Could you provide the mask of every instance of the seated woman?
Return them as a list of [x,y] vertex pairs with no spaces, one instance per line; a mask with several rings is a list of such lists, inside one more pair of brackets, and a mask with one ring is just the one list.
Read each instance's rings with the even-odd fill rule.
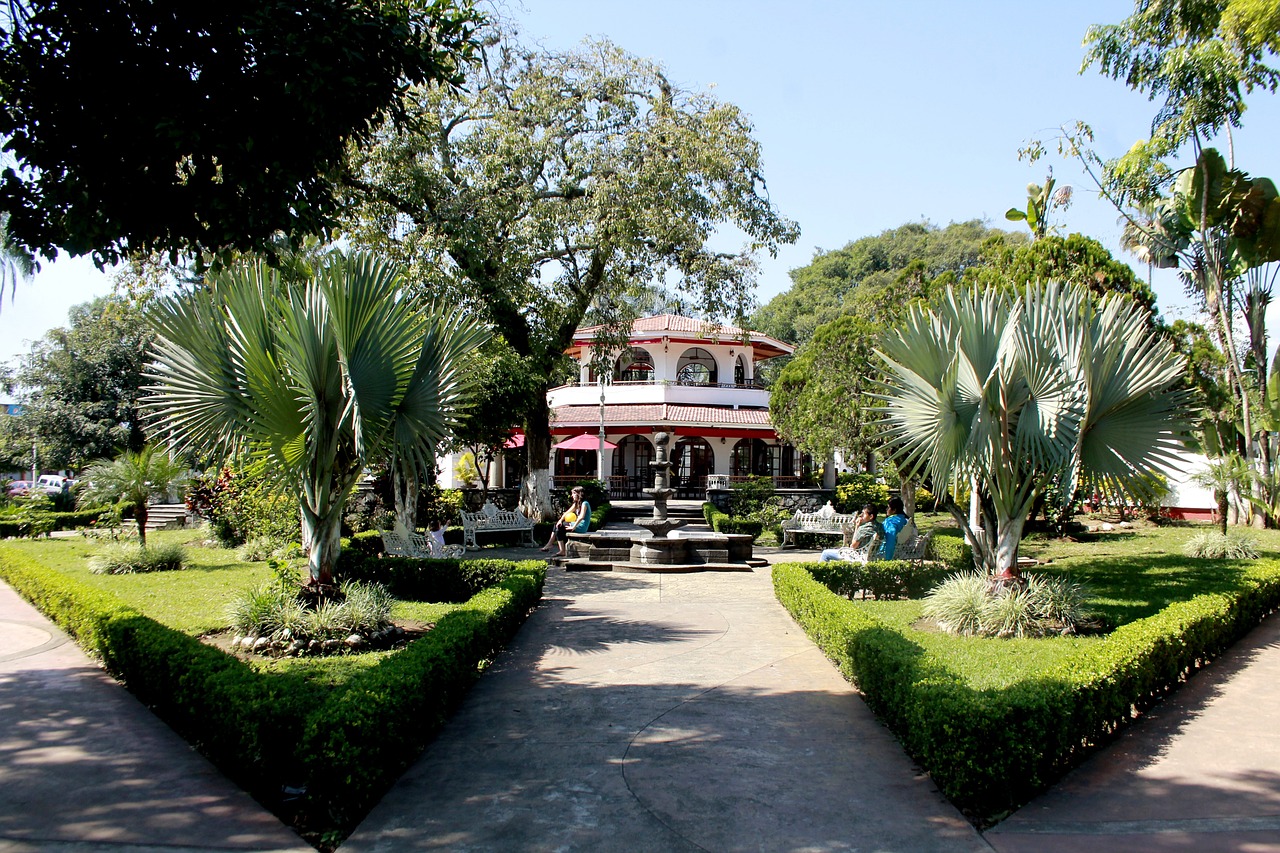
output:
[[[876,510],[870,503],[862,507],[857,520],[858,524],[853,536],[849,547],[856,551],[865,549],[877,535],[882,533],[882,527],[876,519]],[[849,549],[825,549],[821,555],[821,561],[834,561],[846,559],[841,552]]]
[[580,485],[571,490],[572,503],[570,507],[554,525],[549,540],[540,550],[549,551],[554,543],[559,547],[556,556],[561,557],[568,557],[567,544],[569,532],[588,532],[592,513],[590,505],[584,498],[584,490]]

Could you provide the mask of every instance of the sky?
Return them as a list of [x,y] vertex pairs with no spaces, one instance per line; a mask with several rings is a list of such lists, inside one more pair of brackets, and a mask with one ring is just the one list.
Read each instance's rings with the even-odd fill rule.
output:
[[[1147,271],[1119,249],[1120,223],[1075,162],[1052,156],[1032,166],[1018,160],[1018,149],[1033,137],[1052,138],[1060,125],[1082,119],[1092,125],[1099,154],[1117,157],[1147,133],[1158,105],[1091,70],[1080,76],[1084,34],[1091,24],[1118,23],[1133,11],[1131,1],[1078,0],[1069,3],[927,0],[869,3],[858,0],[772,0],[501,0],[501,13],[516,20],[523,38],[553,49],[569,48],[587,38],[605,37],[632,53],[661,63],[672,82],[685,90],[710,91],[749,114],[762,147],[769,194],[777,209],[800,224],[801,239],[772,258],[761,256],[757,295],[762,304],[790,287],[789,271],[809,264],[815,254],[911,222],[928,221],[940,226],[976,218],[1015,231],[1025,226],[1003,220],[1008,207],[1024,207],[1028,182],[1042,183],[1050,164],[1059,185],[1075,188],[1073,205],[1057,218],[1063,233],[1079,232],[1097,239],[1144,277]],[[62,258],[45,264],[35,279],[0,304],[0,361],[11,360],[51,328],[65,324],[69,307],[110,291],[110,279],[86,260]],[[1236,165],[1254,176],[1280,177],[1280,95],[1254,92],[1235,142]],[[1156,271],[1158,306],[1167,318],[1194,317],[1194,308],[1172,271]],[[1269,329],[1280,323],[1279,304],[1269,318]]]

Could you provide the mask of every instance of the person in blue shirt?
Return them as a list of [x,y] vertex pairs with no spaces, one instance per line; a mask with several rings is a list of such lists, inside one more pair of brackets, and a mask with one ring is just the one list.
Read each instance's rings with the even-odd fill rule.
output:
[[887,508],[888,515],[882,524],[883,533],[882,560],[893,560],[899,533],[906,527],[910,520],[905,514],[903,501],[895,496],[888,501]]

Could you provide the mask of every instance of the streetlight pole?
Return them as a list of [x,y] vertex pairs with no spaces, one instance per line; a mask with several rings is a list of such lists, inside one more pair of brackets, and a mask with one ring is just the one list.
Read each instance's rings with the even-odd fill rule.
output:
[[609,481],[605,473],[604,464],[605,434],[605,377],[602,372],[598,378],[600,394],[598,443],[597,460],[597,469],[598,477],[603,484],[607,495],[609,488]]

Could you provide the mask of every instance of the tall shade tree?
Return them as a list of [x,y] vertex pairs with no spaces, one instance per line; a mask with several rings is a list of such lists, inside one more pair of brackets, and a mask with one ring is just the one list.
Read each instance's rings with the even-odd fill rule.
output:
[[46,466],[76,468],[94,459],[111,458],[125,450],[140,452],[147,441],[141,408],[143,372],[154,336],[143,319],[143,313],[119,297],[104,297],[71,308],[68,326],[50,330],[22,359],[13,381],[23,409],[17,420],[38,445],[40,457]]
[[1125,298],[1112,296],[1097,305],[1083,288],[1052,284],[1030,287],[1016,298],[997,291],[949,291],[933,310],[918,305],[884,340],[886,427],[902,468],[929,475],[940,488],[955,482],[975,482],[983,500],[982,535],[970,528],[963,509],[950,499],[946,504],[974,548],[975,560],[989,572],[1008,578],[1018,577],[1017,556],[1024,526],[1039,495],[1057,481],[1068,500],[1078,486],[1103,485],[1132,493],[1140,491],[1161,462],[1173,462],[1185,393],[1169,391],[1184,369],[1170,342],[1150,329],[1145,312]]
[[[549,514],[550,424],[544,395],[589,307],[670,274],[695,308],[709,317],[743,317],[753,283],[753,252],[796,240],[798,228],[773,209],[762,176],[762,156],[748,119],[737,107],[674,87],[661,68],[602,40],[562,54],[525,49],[507,37],[497,37],[460,88],[415,88],[405,103],[412,122],[401,129],[385,128],[374,145],[353,151],[352,167],[365,190],[351,222],[356,241],[394,253],[417,268],[437,269],[443,259],[453,297],[487,319],[543,383],[525,411],[509,413],[525,424],[529,472],[521,502],[533,514]],[[724,225],[746,237],[741,253],[722,253],[708,248],[708,240]]]
[[458,421],[469,398],[471,380],[459,368],[467,354],[487,341],[489,333],[464,312],[418,307],[404,298],[402,271],[393,264],[360,254],[332,256],[307,283],[291,283],[263,265],[219,275],[206,290],[158,302],[153,316],[158,335],[156,360],[151,369],[154,412],[179,445],[217,456],[244,450],[268,457],[299,497],[304,543],[309,544],[309,569],[312,583],[329,583],[340,548],[341,517],[348,496],[369,462],[394,456],[424,466]]
[[148,444],[136,451],[126,451],[113,460],[100,460],[88,466],[82,477],[88,482],[78,496],[78,503],[85,507],[124,500],[133,504],[140,542],[145,547],[149,503],[152,498],[165,495],[171,488],[186,478],[188,472],[185,463],[171,458],[166,449],[153,444]]
[[150,251],[191,255],[228,248],[270,251],[272,234],[280,229],[295,235],[329,232],[337,224],[346,144],[366,139],[383,115],[397,115],[404,85],[454,79],[476,17],[465,0],[261,0],[212,4],[155,0],[11,0],[0,8],[0,151],[7,155],[0,179],[0,209],[11,215],[7,231],[17,245],[50,258],[58,247],[74,255],[91,254],[100,265]]

